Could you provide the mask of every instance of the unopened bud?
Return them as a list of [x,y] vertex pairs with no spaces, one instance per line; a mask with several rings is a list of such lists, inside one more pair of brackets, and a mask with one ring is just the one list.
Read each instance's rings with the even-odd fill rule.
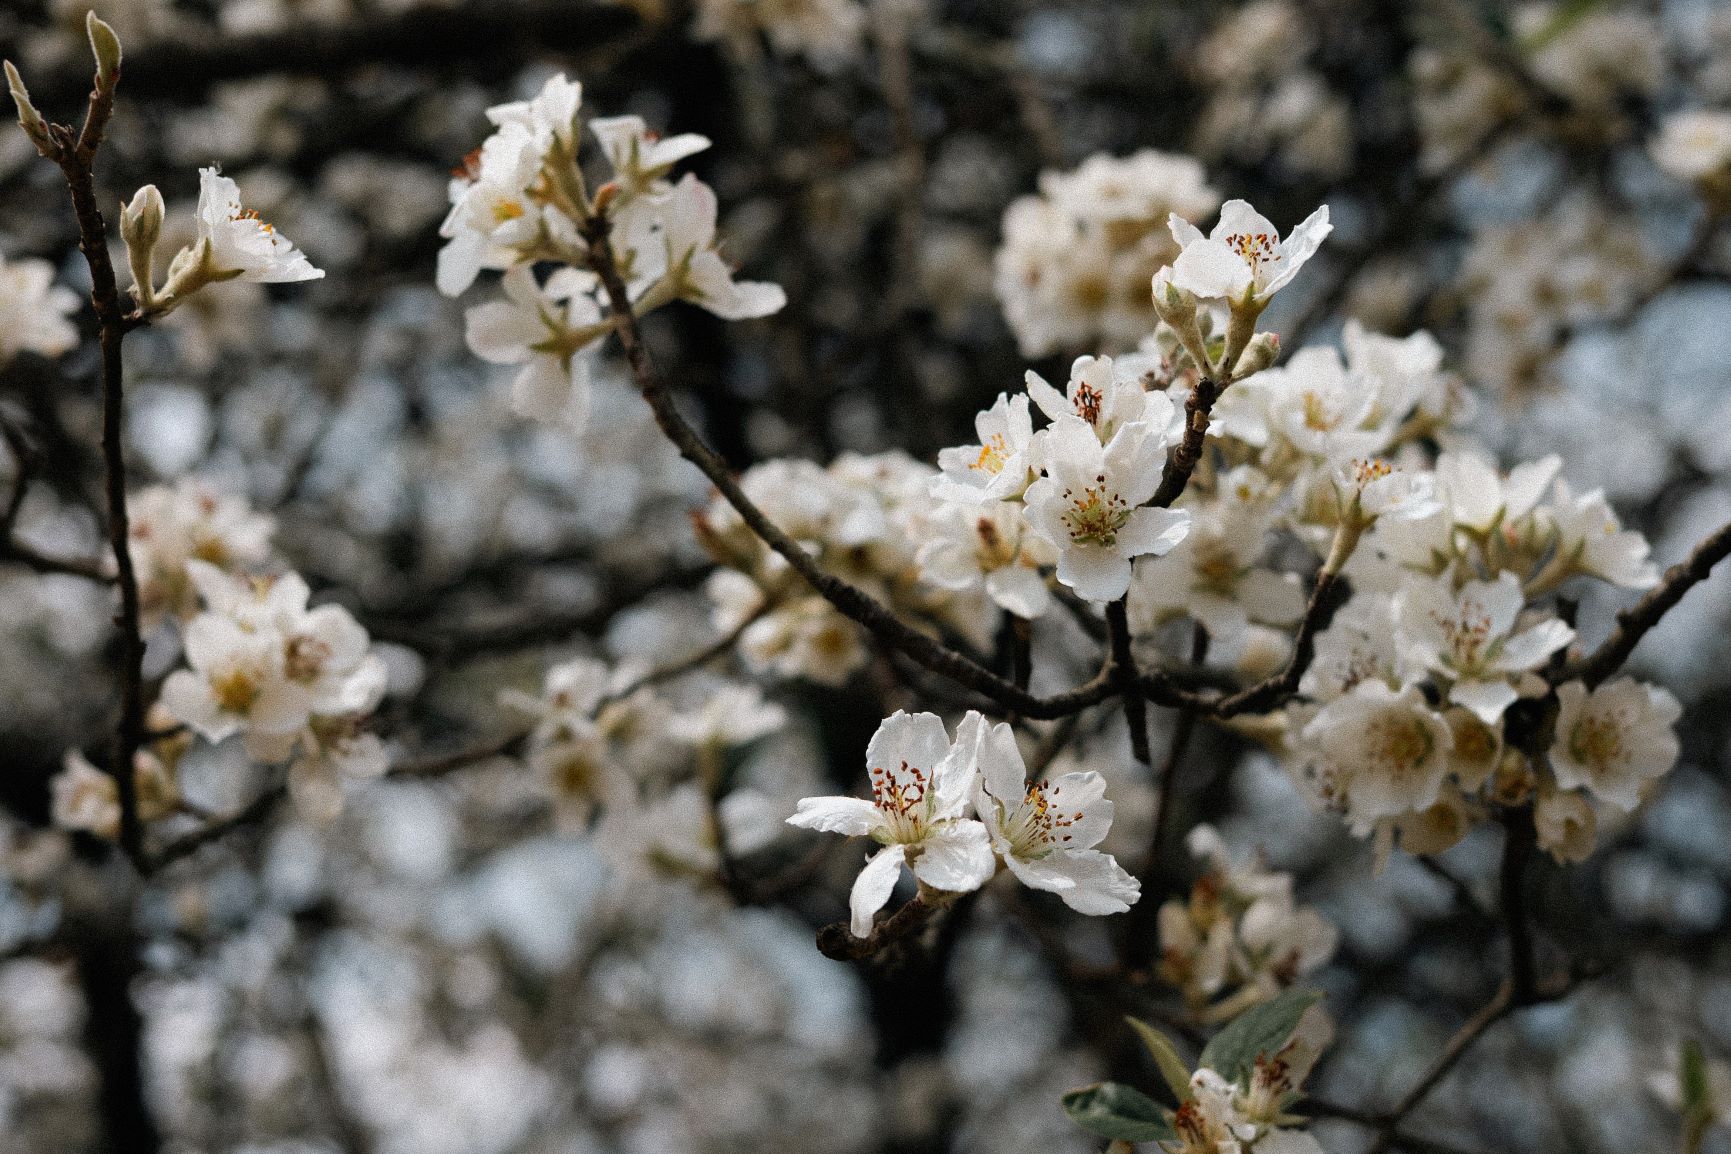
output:
[[119,79],[122,60],[122,50],[118,39],[112,27],[98,17],[94,11],[89,11],[86,20],[86,29],[97,65],[95,81],[97,89],[104,92],[112,90]]
[[1234,372],[1235,379],[1252,375],[1272,366],[1279,355],[1280,343],[1278,334],[1270,332],[1258,332],[1250,341],[1240,356]]
[[1158,316],[1173,332],[1179,343],[1190,356],[1200,372],[1206,374],[1212,372],[1205,340],[1198,322],[1197,299],[1194,294],[1175,285],[1171,279],[1172,270],[1168,265],[1154,274],[1151,285],[1153,305]]
[[153,273],[153,252],[160,238],[165,211],[163,199],[155,185],[146,185],[139,189],[129,203],[123,205],[120,216],[120,227],[134,281],[133,294],[140,306],[148,309],[154,296]]
[[34,105],[19,73],[10,60],[4,62],[4,69],[9,88],[18,110],[19,123],[38,150],[46,156],[52,156],[54,145],[46,122]]

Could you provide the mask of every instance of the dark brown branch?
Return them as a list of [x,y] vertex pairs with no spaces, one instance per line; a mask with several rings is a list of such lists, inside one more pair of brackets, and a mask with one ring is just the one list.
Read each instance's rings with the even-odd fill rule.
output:
[[[1178,712],[1170,745],[1160,781],[1158,799],[1144,880],[1157,868],[1166,840],[1171,831],[1172,809],[1176,794],[1176,782],[1180,765],[1193,736],[1197,720],[1197,711],[1193,708],[1181,708]],[[1210,638],[1205,628],[1198,622],[1194,627],[1190,664],[1200,666],[1206,658]]]
[[1706,579],[1716,564],[1731,553],[1731,524],[1727,524],[1700,542],[1686,560],[1670,567],[1659,584],[1634,605],[1617,613],[1615,628],[1602,644],[1585,658],[1565,665],[1561,672],[1551,677],[1553,684],[1579,679],[1590,688],[1597,686],[1622,667],[1640,641],[1693,587]]
[[1107,604],[1106,613],[1111,649],[1110,676],[1122,699],[1133,756],[1144,764],[1151,764],[1146,702],[1139,685],[1139,675],[1133,653],[1125,597]]
[[866,938],[854,937],[848,923],[840,922],[825,926],[817,932],[816,943],[819,951],[833,960],[850,961],[867,958],[892,945],[911,938],[924,929],[944,906],[928,900],[924,893],[919,893],[888,917],[878,922]]
[[1526,907],[1525,891],[1526,871],[1536,847],[1536,832],[1532,806],[1524,806],[1507,813],[1504,818],[1505,839],[1500,878],[1501,912],[1508,931],[1510,955],[1510,977],[1513,1004],[1522,1005],[1534,1000],[1536,969],[1532,931]]
[[0,540],[0,562],[17,564],[40,574],[65,574],[104,584],[112,583],[113,579],[100,561],[83,558],[62,558],[46,554],[14,538]]
[[51,124],[40,151],[62,169],[69,191],[79,231],[80,245],[92,277],[91,301],[98,325],[102,367],[103,426],[102,436],[109,543],[114,557],[121,604],[116,622],[121,646],[119,681],[121,714],[108,771],[116,783],[120,812],[119,844],[135,864],[144,864],[142,825],[139,818],[133,770],[134,758],[144,740],[143,659],[140,594],[130,555],[124,448],[124,413],[122,341],[131,324],[122,305],[110,256],[106,225],[96,200],[92,166],[113,108],[115,78],[98,75],[93,82],[82,127],[77,132],[65,125]]
[[[148,860],[148,872],[154,872],[184,858],[242,828],[263,822],[287,795],[287,785],[279,784],[264,790],[238,811],[192,831],[170,842]],[[390,778],[434,778],[502,756],[511,755],[527,737],[523,732],[445,754],[404,761],[392,766],[386,775]]]
[[1170,507],[1184,492],[1204,450],[1212,407],[1226,387],[1216,383],[1211,377],[1203,376],[1198,381],[1185,405],[1186,418],[1183,438],[1173,451],[1164,469],[1160,483],[1149,504],[1160,509]]
[[607,292],[611,311],[622,319],[616,331],[637,385],[662,430],[686,459],[698,467],[741,517],[748,527],[840,612],[927,669],[992,699],[1007,711],[1034,719],[1051,719],[1077,712],[1112,696],[1116,688],[1106,672],[1075,689],[1049,697],[1039,697],[900,620],[888,608],[860,588],[829,573],[752,502],[724,462],[681,415],[652,365],[609,243],[609,221],[597,215],[582,226],[593,266]]

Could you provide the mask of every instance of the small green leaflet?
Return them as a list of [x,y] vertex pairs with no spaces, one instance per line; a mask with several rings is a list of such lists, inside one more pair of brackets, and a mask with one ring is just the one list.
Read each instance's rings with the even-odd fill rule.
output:
[[1228,1079],[1246,1085],[1258,1056],[1271,1055],[1279,1051],[1291,1037],[1305,1011],[1321,999],[1320,993],[1290,989],[1270,1001],[1253,1007],[1237,1017],[1209,1041],[1200,1058],[1200,1065],[1213,1070]]
[[1190,1084],[1191,1072],[1178,1054],[1171,1041],[1155,1027],[1133,1016],[1127,1016],[1126,1021],[1137,1033],[1156,1063],[1165,1082],[1179,1102],[1185,1102],[1190,1096]]
[[1145,1142],[1173,1139],[1175,1134],[1166,1118],[1166,1111],[1149,1097],[1129,1086],[1120,1083],[1106,1082],[1068,1092],[1062,1099],[1063,1108],[1073,1122],[1092,1133],[1105,1138],[1133,1142]]

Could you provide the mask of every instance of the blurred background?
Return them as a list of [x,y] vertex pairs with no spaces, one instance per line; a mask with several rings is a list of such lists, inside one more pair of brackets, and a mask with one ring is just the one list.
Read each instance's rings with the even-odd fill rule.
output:
[[[1151,328],[1143,221],[1091,261],[1038,220],[1006,229],[1012,205],[1094,154],[1185,153],[1220,196],[1244,196],[1284,229],[1326,202],[1337,231],[1264,319],[1288,347],[1335,339],[1347,316],[1385,333],[1430,329],[1479,401],[1474,430],[1510,458],[1559,453],[1576,491],[1600,486],[1667,564],[1731,516],[1731,254],[1694,188],[1656,163],[1650,144],[1672,112],[1731,107],[1731,5],[1702,0],[1638,2],[1026,0],[100,0],[128,52],[119,106],[97,176],[104,205],[155,181],[187,236],[199,165],[215,164],[329,275],[285,290],[231,285],[128,340],[128,446],[135,488],[193,474],[273,515],[281,559],[367,625],[392,670],[384,727],[399,749],[435,752],[510,731],[499,689],[536,690],[548,663],[579,654],[655,665],[716,637],[688,515],[707,489],[661,439],[612,354],[603,360],[591,428],[576,438],[511,415],[509,375],[465,349],[461,309],[432,287],[449,171],[490,131],[483,112],[564,70],[583,82],[586,109],[714,140],[690,165],[719,192],[727,254],[748,276],[786,287],[787,310],[743,325],[679,307],[650,317],[647,336],[687,407],[730,463],[899,449],[927,461],[1029,366],[1062,381],[1075,354],[1130,350]],[[1118,1019],[1167,993],[1098,984],[1055,962],[1007,897],[988,893],[929,954],[895,967],[846,966],[817,954],[811,932],[841,913],[858,848],[788,833],[743,860],[751,884],[732,894],[642,831],[565,830],[540,783],[511,758],[358,791],[334,823],[300,821],[286,806],[142,882],[99,841],[49,828],[49,785],[69,747],[95,747],[114,709],[107,596],[84,578],[0,563],[0,1148],[25,1154],[110,1150],[284,1154],[599,1154],[612,1151],[1051,1152],[1099,1148],[1058,1109],[1061,1092],[1108,1073],[1150,1081]],[[1536,917],[1551,939],[1607,971],[1580,994],[1499,1025],[1411,1120],[1446,1153],[1675,1150],[1677,1116],[1658,1093],[1684,1036],[1731,1055],[1730,578],[1692,592],[1633,663],[1684,699],[1684,758],[1662,792],[1582,867],[1542,866]],[[1258,846],[1341,931],[1335,960],[1318,974],[1341,1037],[1310,1087],[1325,1101],[1373,1112],[1396,1100],[1503,973],[1492,905],[1498,835],[1482,829],[1443,856],[1448,879],[1399,854],[1381,871],[1333,817],[1311,813],[1268,755],[1205,726],[1179,780],[1180,827],[1212,820],[1241,851]],[[100,552],[97,358],[89,340],[56,361],[21,353],[0,368],[9,475],[31,466],[16,536],[58,556]],[[794,723],[731,769],[774,799],[857,790],[864,740],[890,710],[929,701],[874,665],[840,686],[776,683]],[[59,174],[12,128],[0,132],[0,254],[49,259],[64,286],[89,286]],[[0,42],[49,116],[71,119],[90,83],[83,0],[5,0]],[[1145,841],[1155,792],[1114,721],[1083,733],[1082,750],[1113,782],[1123,842]],[[182,763],[184,792],[202,811],[230,812],[266,785],[238,750],[218,745]],[[1318,1123],[1324,1147],[1351,1154],[1372,1136],[1343,1121]],[[1099,927],[1062,924],[1078,957],[1105,950]],[[1582,633],[1602,636],[1613,605],[1582,606]]]

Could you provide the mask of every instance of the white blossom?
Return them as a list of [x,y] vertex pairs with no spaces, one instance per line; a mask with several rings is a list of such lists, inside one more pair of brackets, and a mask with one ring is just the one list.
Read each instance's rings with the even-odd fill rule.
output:
[[1300,734],[1307,754],[1316,760],[1325,794],[1344,806],[1349,821],[1359,832],[1367,832],[1378,820],[1428,808],[1437,801],[1447,774],[1453,735],[1443,718],[1431,709],[1417,685],[1395,690],[1379,679],[1365,679],[1322,708],[1304,726]]
[[941,891],[963,892],[976,889],[992,876],[996,869],[990,837],[982,824],[965,816],[978,772],[979,747],[985,721],[972,711],[963,720],[952,743],[940,718],[930,713],[908,714],[898,711],[882,723],[866,749],[873,796],[870,801],[849,797],[803,798],[788,823],[804,828],[872,838],[883,847],[869,859],[851,890],[851,930],[857,938],[870,934],[873,917],[887,902],[905,863],[922,884]]
[[53,283],[54,269],[47,261],[30,259],[9,261],[0,256],[0,365],[22,350],[48,357],[58,356],[74,347],[78,339],[77,331],[67,318],[79,308],[79,297],[71,290]]
[[218,279],[233,279],[245,282],[268,283],[292,282],[323,278],[324,272],[313,267],[305,256],[256,213],[241,206],[238,187],[232,179],[221,176],[215,168],[200,169],[200,191],[197,209],[199,244],[203,261]]
[[1168,222],[1174,238],[1183,249],[1173,264],[1172,282],[1178,287],[1205,298],[1261,303],[1292,279],[1332,230],[1327,205],[1320,207],[1282,239],[1277,229],[1243,200],[1226,201],[1215,227],[1206,238],[1195,226],[1174,213]]
[[1033,430],[1027,394],[1011,397],[1001,393],[992,406],[976,415],[975,426],[979,444],[940,449],[937,460],[942,476],[932,482],[932,495],[945,500],[990,502],[1020,497],[1041,467],[1040,439]]
[[1557,618],[1546,618],[1522,630],[1515,627],[1525,602],[1519,579],[1504,571],[1495,581],[1469,581],[1455,592],[1445,580],[1414,580],[1397,596],[1399,641],[1411,662],[1449,679],[1447,699],[1470,710],[1488,724],[1494,724],[1519,695],[1512,681],[1535,669],[1574,638],[1574,630]]
[[732,270],[716,250],[717,201],[713,189],[688,173],[655,208],[662,223],[666,262],[664,275],[673,283],[676,295],[728,321],[761,317],[780,311],[786,304],[785,292],[777,285],[760,282],[735,282]]
[[1113,804],[1105,798],[1106,781],[1095,771],[1068,773],[1053,780],[1028,781],[1026,767],[1010,725],[1001,722],[986,728],[980,739],[978,758],[981,774],[974,793],[975,810],[990,835],[992,847],[1013,875],[1027,886],[1057,894],[1066,905],[1084,914],[1103,915],[1127,911],[1140,896],[1140,884],[1111,857],[1095,848],[1106,836],[1112,820]]
[[917,558],[924,579],[940,587],[956,590],[983,589],[997,607],[1028,620],[1044,615],[1050,603],[1050,594],[1040,568],[1055,564],[1059,557],[1048,541],[1027,531],[1022,506],[1013,502],[1002,501],[983,504],[948,504],[939,508],[927,521],[931,534],[920,547]]
[[595,283],[593,274],[569,267],[558,269],[541,285],[525,264],[507,272],[500,283],[506,297],[467,309],[465,337],[471,351],[491,363],[523,365],[512,385],[512,408],[520,415],[578,432],[587,425],[591,400],[590,349],[606,332],[600,308],[592,294]]
[[1188,511],[1144,507],[1158,486],[1165,459],[1165,441],[1145,428],[1126,427],[1103,446],[1088,421],[1068,414],[1046,431],[1046,475],[1029,487],[1025,497],[1029,526],[1059,552],[1057,578],[1088,600],[1107,602],[1125,595],[1132,573],[1132,557],[1165,554],[1185,538],[1191,520]]
[[1565,788],[1583,788],[1626,812],[1635,809],[1650,784],[1670,771],[1677,759],[1680,747],[1673,728],[1682,711],[1678,701],[1669,692],[1624,676],[1591,690],[1577,680],[1557,687],[1558,711],[1549,762],[1558,783]]

